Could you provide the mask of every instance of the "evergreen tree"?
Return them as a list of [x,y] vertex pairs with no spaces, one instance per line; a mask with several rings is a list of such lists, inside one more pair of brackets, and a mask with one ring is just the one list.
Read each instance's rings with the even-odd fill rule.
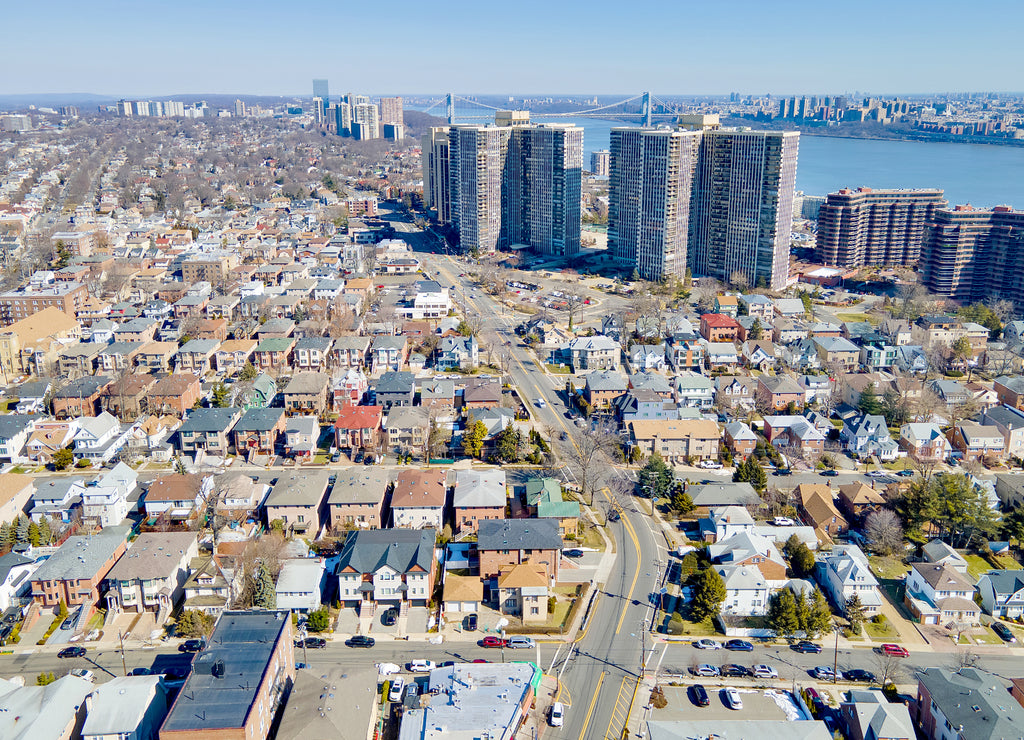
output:
[[696,622],[708,621],[719,614],[722,604],[728,594],[723,580],[719,573],[711,566],[695,574],[692,579],[693,597],[690,606],[691,619]]
[[737,482],[748,482],[757,492],[763,492],[767,485],[767,475],[754,456],[750,456],[736,467],[733,476],[733,480]]
[[875,389],[873,384],[869,384],[861,394],[858,403],[858,409],[865,414],[872,415],[881,415],[884,411],[883,405]]
[[800,628],[797,612],[796,600],[792,592],[787,588],[783,588],[772,595],[769,600],[766,622],[769,628],[773,630],[778,636],[785,636],[794,634]]
[[73,451],[69,448],[62,448],[53,454],[52,460],[55,470],[62,471],[66,469],[73,464],[74,460]]
[[29,544],[29,519],[23,515],[18,517],[16,528],[16,534],[17,544],[21,545],[25,545]]
[[253,594],[252,603],[253,607],[271,609],[276,606],[276,597],[275,586],[272,575],[264,563],[261,561],[254,576],[253,585]]
[[307,620],[307,627],[310,632],[322,632],[329,631],[331,622],[329,610],[326,607],[322,607],[310,613]]
[[850,624],[851,631],[858,634],[862,625],[866,618],[866,614],[865,609],[857,593],[855,593],[845,602],[845,614]]
[[187,475],[187,470],[182,459],[180,457],[176,457],[175,460],[174,470],[176,474],[181,475]]
[[695,507],[693,500],[687,492],[681,482],[676,482],[671,495],[671,507],[678,515],[683,516],[691,513]]
[[820,590],[815,588],[807,603],[804,620],[800,625],[809,638],[813,638],[830,631],[832,624],[832,613],[828,603]]
[[31,521],[29,525],[28,538],[29,544],[35,547],[40,546],[40,536],[39,525],[36,524],[35,521]]
[[50,544],[53,536],[50,523],[49,517],[44,515],[41,520],[39,526],[39,532],[40,544],[45,546]]
[[14,529],[11,524],[4,522],[0,524],[0,551],[5,551],[10,549],[14,543]]
[[700,569],[700,560],[696,551],[689,551],[682,559],[680,566],[680,581],[685,582]]
[[251,382],[258,376],[258,372],[254,365],[248,360],[239,373],[239,380],[243,382]]
[[482,451],[483,443],[487,433],[487,427],[483,422],[478,420],[469,429],[464,432],[462,440],[464,450],[467,455],[471,457],[479,457]]
[[229,390],[225,384],[222,382],[216,385],[213,390],[213,406],[217,408],[225,408],[229,406],[231,401],[231,395]]
[[755,341],[760,340],[763,336],[764,330],[759,319],[756,319],[747,334],[748,339]]
[[664,461],[660,454],[654,452],[649,458],[646,464],[639,472],[638,477],[639,485],[643,494],[656,499],[668,496],[672,487],[674,479],[674,472]]
[[517,462],[519,455],[519,448],[521,441],[521,434],[514,426],[510,420],[505,428],[496,436],[496,451],[499,458],[504,461],[509,462]]
[[814,555],[805,543],[794,534],[787,541],[783,548],[783,552],[789,560],[794,576],[798,578],[805,578],[813,572],[816,561]]

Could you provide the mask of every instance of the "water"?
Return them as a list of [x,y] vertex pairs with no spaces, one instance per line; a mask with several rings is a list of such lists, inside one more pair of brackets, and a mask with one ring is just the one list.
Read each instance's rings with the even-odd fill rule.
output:
[[[1024,210],[1024,147],[909,141],[852,139],[802,135],[800,142],[796,188],[809,195],[824,195],[844,187],[903,188],[941,187],[951,204],[969,203],[977,207],[989,207],[1002,204]],[[537,118],[538,122],[553,121],[575,124],[584,128],[584,168],[589,168],[591,151],[609,148],[610,128],[629,124],[619,121],[567,117],[550,119]]]

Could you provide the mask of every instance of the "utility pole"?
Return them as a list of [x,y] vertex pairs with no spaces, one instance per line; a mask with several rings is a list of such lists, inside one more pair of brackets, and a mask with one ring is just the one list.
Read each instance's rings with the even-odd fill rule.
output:
[[835,633],[835,646],[834,655],[833,678],[834,685],[837,681],[838,669],[837,671],[838,655],[838,646],[839,628],[837,624],[833,624],[833,629]]
[[120,644],[120,649],[122,661],[123,671],[123,675],[127,678],[127,672],[125,655],[123,641],[123,633],[120,629],[118,633]]

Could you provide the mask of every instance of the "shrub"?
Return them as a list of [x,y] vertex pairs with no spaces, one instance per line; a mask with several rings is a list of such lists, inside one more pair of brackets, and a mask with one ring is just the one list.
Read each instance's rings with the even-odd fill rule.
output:
[[557,598],[553,595],[549,596],[547,606],[549,614],[554,612],[557,604]]
[[90,460],[85,458],[82,458],[75,463],[75,468],[83,469],[92,467],[92,464]]
[[872,617],[872,622],[877,625],[885,625],[887,622],[887,617],[883,614],[879,613]]
[[307,622],[307,626],[309,631],[318,633],[330,630],[331,622],[330,612],[323,607],[314,611],[310,612]]
[[684,634],[684,622],[679,618],[674,616],[665,627],[666,634],[676,636]]

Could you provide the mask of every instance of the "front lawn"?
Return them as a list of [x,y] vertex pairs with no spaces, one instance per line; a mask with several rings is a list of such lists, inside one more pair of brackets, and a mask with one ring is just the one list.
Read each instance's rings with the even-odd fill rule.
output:
[[840,321],[845,323],[852,322],[867,322],[873,324],[873,325],[878,323],[878,319],[875,317],[864,313],[854,312],[846,312],[842,313],[837,313],[836,318]]
[[872,640],[893,639],[899,638],[900,634],[887,619],[883,624],[877,624],[869,619],[863,625],[866,632]]
[[572,374],[571,369],[567,366],[557,366],[550,364],[546,364],[545,366],[548,371],[555,374]]
[[871,555],[868,558],[871,569],[875,576],[882,580],[888,580],[899,581],[910,569],[900,560],[896,558],[876,555]]

